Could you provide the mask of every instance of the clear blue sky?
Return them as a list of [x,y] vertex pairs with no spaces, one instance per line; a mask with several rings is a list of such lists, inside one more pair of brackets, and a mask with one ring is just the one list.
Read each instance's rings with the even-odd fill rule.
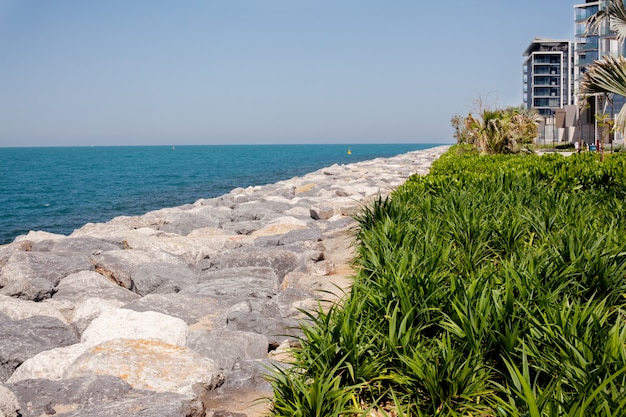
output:
[[498,106],[522,104],[522,53],[534,37],[573,38],[573,0],[448,0],[103,0],[0,0],[0,146],[280,143],[425,143],[453,141],[449,120],[454,113],[468,114],[479,96]]

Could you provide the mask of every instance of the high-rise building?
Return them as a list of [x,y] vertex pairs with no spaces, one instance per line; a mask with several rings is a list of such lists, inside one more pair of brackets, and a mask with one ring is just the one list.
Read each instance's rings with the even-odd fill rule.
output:
[[524,52],[525,62],[523,68],[524,75],[523,82],[523,100],[527,108],[536,110],[541,116],[550,117],[555,115],[557,109],[574,104],[573,60],[573,42],[569,40],[563,40],[535,38]]
[[570,141],[573,136],[576,116],[574,90],[574,42],[567,40],[539,38],[535,38],[524,52],[525,61],[523,67],[523,99],[526,109],[534,109],[542,118],[539,128],[538,143],[544,143],[558,141]]
[[[596,60],[609,56],[625,56],[624,49],[617,39],[608,19],[603,21],[594,28],[588,26],[588,19],[599,11],[607,8],[609,1],[603,0],[588,1],[574,6],[575,32],[575,64],[574,87],[575,92],[579,92],[579,84],[588,68]],[[602,129],[598,129],[595,115],[599,113],[605,114],[612,118],[618,113],[626,101],[623,96],[615,96],[609,101],[604,96],[600,95],[583,101],[579,97],[575,96],[581,119],[578,123],[581,127],[579,134],[584,141],[602,140]]]

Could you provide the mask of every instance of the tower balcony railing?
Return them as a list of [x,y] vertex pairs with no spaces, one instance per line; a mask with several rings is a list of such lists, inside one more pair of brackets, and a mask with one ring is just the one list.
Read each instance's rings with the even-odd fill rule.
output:
[[597,5],[592,7],[582,8],[576,8],[575,11],[575,21],[577,22],[581,22],[586,20],[598,12],[599,9]]
[[560,63],[560,57],[558,56],[543,56],[539,55],[534,57],[533,62],[535,64],[546,64],[559,65]]
[[587,58],[579,59],[577,63],[578,66],[584,66],[592,64],[597,58],[598,57],[589,57],[591,58]]
[[597,39],[593,40],[588,40],[584,42],[581,42],[577,44],[575,50],[578,51],[589,50],[593,50],[598,49],[598,43]]
[[536,75],[559,75],[560,71],[557,69],[535,69],[535,71],[533,73]]

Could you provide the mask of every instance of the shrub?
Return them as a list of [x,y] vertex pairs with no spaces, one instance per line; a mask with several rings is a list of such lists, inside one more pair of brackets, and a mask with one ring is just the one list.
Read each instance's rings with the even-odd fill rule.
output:
[[[280,408],[275,406],[275,415],[362,415],[367,407],[410,415],[553,416],[626,415],[626,218],[623,213],[626,179],[623,155],[610,155],[602,164],[594,155],[552,156],[475,155],[452,150],[435,162],[429,175],[413,177],[388,199],[380,199],[358,215],[357,274],[350,292],[338,307],[312,314],[295,367],[282,371],[273,381]],[[282,406],[284,398],[308,398],[314,396],[338,405],[331,414],[300,413]]]

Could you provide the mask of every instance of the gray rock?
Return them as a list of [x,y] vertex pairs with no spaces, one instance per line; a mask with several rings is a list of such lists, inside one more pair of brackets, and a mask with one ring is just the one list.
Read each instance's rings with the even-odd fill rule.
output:
[[34,379],[7,385],[20,401],[22,417],[37,417],[57,414],[67,417],[111,417],[130,416],[155,417],[199,417],[204,415],[202,406],[194,408],[188,396],[177,394],[135,390],[120,378],[106,375],[91,375],[83,377],[60,381],[51,381],[43,379]]
[[187,339],[187,346],[196,352],[216,362],[220,368],[224,369],[227,373],[232,370],[235,363],[242,360],[259,359],[266,359],[269,346],[269,342],[266,336],[254,333],[225,330],[216,330],[210,331],[203,330],[190,332]]
[[304,300],[310,300],[316,298],[310,292],[295,288],[287,288],[282,291],[273,298],[272,301],[277,307],[281,317],[296,317],[301,315],[301,313],[298,309]]
[[139,295],[119,285],[112,280],[94,271],[84,271],[69,275],[60,281],[53,296],[53,300],[69,300],[73,302],[77,302],[82,299],[91,298],[96,298],[122,301],[127,302],[139,298]]
[[274,303],[270,301],[266,302],[262,302],[255,300],[247,300],[232,307],[225,313],[224,318],[227,329],[235,331],[242,331],[262,334],[268,338],[269,343],[277,345],[290,335],[294,337],[301,336],[298,319],[292,318],[286,318],[281,316],[278,306]]
[[222,223],[228,221],[225,216],[216,210],[211,211],[205,211],[204,215],[196,212],[181,212],[168,216],[165,223],[158,228],[165,232],[179,234],[177,235],[185,236],[195,229],[206,227],[217,228],[221,227]]
[[69,326],[58,319],[46,316],[33,316],[20,320],[5,320],[0,323],[0,382],[5,382],[20,364],[28,359],[43,351],[78,343],[78,338]]
[[320,230],[316,228],[308,228],[310,229],[294,230],[290,231],[284,235],[280,237],[279,242],[280,245],[287,245],[293,243],[299,242],[306,241],[318,242],[322,240],[322,236]]
[[0,294],[12,296],[35,301],[39,301],[51,297],[54,288],[62,278],[75,272],[93,269],[86,256],[67,254],[60,255],[51,253],[35,252],[18,252],[12,254],[0,272]]
[[225,223],[223,226],[224,230],[231,231],[237,234],[242,235],[250,235],[256,231],[261,229],[266,223],[260,220],[251,220],[247,221],[238,221],[229,223]]
[[280,245],[280,239],[281,235],[270,235],[268,236],[261,236],[254,239],[254,246],[261,247],[275,247]]
[[310,210],[310,216],[315,220],[327,220],[334,216],[334,209],[331,207],[325,206],[321,206],[323,207],[311,207]]
[[214,269],[222,269],[242,267],[268,267],[273,269],[281,282],[286,274],[296,269],[300,266],[300,260],[299,255],[293,252],[285,250],[268,248],[250,248],[244,247],[239,250],[231,251],[225,253],[213,259]]
[[268,360],[238,360],[233,365],[223,385],[217,388],[214,393],[218,395],[223,395],[228,394],[233,395],[232,393],[242,389],[251,390],[270,396],[272,392],[272,388],[267,378],[271,370],[274,363]]
[[160,294],[151,294],[124,305],[123,308],[140,312],[147,311],[152,311],[157,312],[181,319],[187,323],[191,328],[210,329],[215,326],[214,322],[234,303],[194,292],[192,293]]
[[70,253],[68,254],[84,253],[89,254],[111,250],[120,249],[122,248],[117,244],[94,238],[86,237],[80,238],[51,239],[35,242],[32,246],[32,252],[39,252]]
[[132,280],[134,284],[134,291],[138,294],[143,296],[152,293],[176,293],[186,287],[197,283],[198,279],[197,275],[185,265],[164,263],[165,262],[153,262],[140,265],[132,271]]
[[195,293],[219,298],[224,297],[245,298],[249,297],[266,298],[275,295],[279,288],[279,278],[273,268],[253,266],[233,267],[227,267],[223,269],[213,270],[208,271],[201,274],[199,284],[185,288],[180,292],[184,294],[191,294]]
[[258,220],[268,221],[272,219],[283,215],[284,212],[290,208],[289,204],[284,202],[272,201],[257,199],[256,200],[238,204],[232,211],[229,218],[234,222]]
[[357,224],[355,220],[351,217],[342,217],[335,220],[331,221],[329,221],[326,225],[326,230],[336,230],[343,229],[351,227],[356,227]]
[[107,277],[121,287],[134,291],[135,287],[132,278],[133,271],[141,265],[152,263],[154,258],[148,253],[136,250],[115,250],[105,252],[92,256],[91,260],[97,272]]

